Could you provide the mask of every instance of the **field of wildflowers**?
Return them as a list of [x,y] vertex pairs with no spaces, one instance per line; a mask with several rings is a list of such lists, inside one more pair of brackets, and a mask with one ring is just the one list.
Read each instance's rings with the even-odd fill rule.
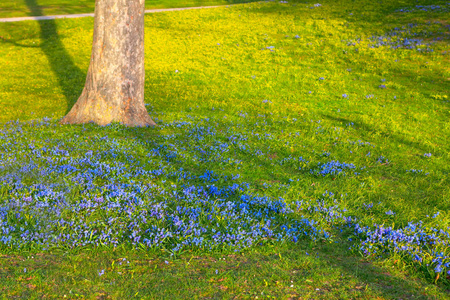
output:
[[[122,248],[127,257],[135,255],[163,259],[162,268],[180,267],[180,262],[191,256],[213,258],[262,252],[266,258],[276,254],[282,259],[281,249],[300,249],[281,269],[300,274],[295,281],[279,274],[280,279],[262,280],[244,290],[230,283],[225,288],[216,280],[220,274],[237,283],[241,269],[212,268],[209,263],[199,268],[206,271],[203,282],[215,281],[216,291],[200,285],[201,297],[252,297],[273,296],[315,298],[325,297],[324,293],[347,298],[447,297],[450,277],[450,3],[444,1],[387,2],[382,5],[366,1],[322,1],[314,4],[300,1],[266,1],[199,11],[160,13],[146,16],[146,108],[158,125],[153,128],[127,128],[116,123],[101,128],[94,125],[60,126],[57,123],[79,96],[88,65],[92,38],[92,19],[0,24],[0,252],[10,257],[55,253],[85,253],[105,251],[104,257]],[[419,280],[426,288],[406,288],[406,282],[394,287],[400,292],[387,292],[375,284],[376,275],[358,275],[358,270],[349,272],[359,283],[342,291],[338,287],[343,274],[331,265],[321,267],[328,274],[325,279],[310,278],[301,267],[315,248],[331,247],[327,255],[356,256],[371,264],[383,264],[378,274],[395,269]],[[102,278],[119,281],[120,274],[134,275],[137,269],[114,266],[114,262],[127,265],[133,260],[116,257],[111,266],[90,266],[86,272],[95,273],[92,290],[79,291],[76,297],[90,297]],[[39,288],[16,288],[17,295],[39,295]],[[101,287],[113,298],[115,287]],[[0,274],[17,271],[0,266]],[[64,289],[48,294],[63,296]]]

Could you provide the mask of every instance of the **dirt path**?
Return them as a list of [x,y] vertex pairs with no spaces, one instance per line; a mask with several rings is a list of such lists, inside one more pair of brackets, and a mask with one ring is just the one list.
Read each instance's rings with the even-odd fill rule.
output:
[[[9,18],[0,18],[0,22],[14,22],[32,20],[37,20],[35,21],[43,20],[47,20],[67,18],[72,18],[93,17],[95,13],[87,13],[85,14],[76,14],[64,15],[42,16],[21,17]],[[194,7],[176,8],[154,9],[147,10],[144,12],[149,13],[153,13],[169,11],[191,10],[192,9],[201,9],[221,7],[222,6],[205,6],[201,7]]]

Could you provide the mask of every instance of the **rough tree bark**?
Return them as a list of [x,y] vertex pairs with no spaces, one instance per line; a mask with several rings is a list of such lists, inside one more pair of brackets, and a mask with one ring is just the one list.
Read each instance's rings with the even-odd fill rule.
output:
[[66,124],[76,124],[92,122],[100,125],[104,125],[114,122],[119,122],[128,126],[143,126],[156,125],[148,114],[144,104],[144,82],[145,78],[144,61],[144,24],[145,0],[96,0],[94,23],[94,32],[91,58],[84,89],[80,97],[70,111],[59,123]]

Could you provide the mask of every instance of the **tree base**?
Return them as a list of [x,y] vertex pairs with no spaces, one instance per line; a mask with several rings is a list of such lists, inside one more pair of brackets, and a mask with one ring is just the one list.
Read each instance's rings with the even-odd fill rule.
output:
[[118,107],[109,102],[103,100],[103,97],[99,96],[94,98],[86,98],[86,88],[76,103],[67,115],[58,122],[61,124],[76,124],[93,123],[104,126],[114,122],[117,122],[130,127],[141,127],[156,126],[156,124],[150,117],[144,105],[131,105],[132,103],[131,99],[122,104]]

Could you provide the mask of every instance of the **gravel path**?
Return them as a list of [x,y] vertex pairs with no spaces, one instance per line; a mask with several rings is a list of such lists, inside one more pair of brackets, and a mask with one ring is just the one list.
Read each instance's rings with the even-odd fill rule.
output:
[[[90,17],[94,17],[94,13],[87,13],[85,14],[76,14],[64,15],[42,16],[21,17],[9,18],[0,18],[0,22],[14,22],[32,20],[37,20],[35,21],[44,20],[49,20],[67,18],[75,18]],[[153,13],[169,11],[178,11],[182,10],[201,9],[212,8],[221,7],[219,6],[204,6],[202,7],[194,7],[176,8],[154,9],[147,10],[144,12],[149,13]]]

